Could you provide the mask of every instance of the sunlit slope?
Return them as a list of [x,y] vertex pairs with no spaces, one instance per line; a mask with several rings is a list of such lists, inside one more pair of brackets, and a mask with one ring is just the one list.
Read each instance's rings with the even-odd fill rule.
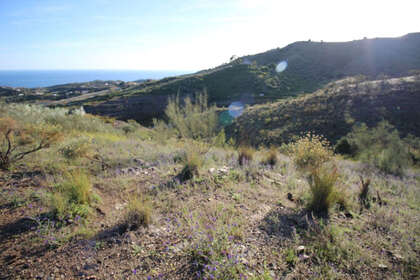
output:
[[[297,42],[280,49],[275,49],[259,54],[239,58],[227,64],[211,69],[201,71],[195,74],[168,78],[156,81],[150,81],[123,91],[116,95],[107,95],[86,100],[72,105],[79,105],[88,104],[86,108],[89,112],[107,115],[123,119],[135,119],[144,123],[150,122],[153,117],[161,117],[168,95],[190,95],[198,91],[207,90],[210,100],[220,106],[226,106],[235,101],[240,101],[246,104],[260,104],[291,96],[295,96],[307,92],[313,92],[330,82],[348,76],[361,74],[371,77],[376,77],[381,75],[396,76],[406,75],[415,69],[420,69],[420,33],[414,33],[398,38],[386,38],[368,39],[339,43],[315,42]],[[282,71],[277,71],[279,63],[288,64]]]

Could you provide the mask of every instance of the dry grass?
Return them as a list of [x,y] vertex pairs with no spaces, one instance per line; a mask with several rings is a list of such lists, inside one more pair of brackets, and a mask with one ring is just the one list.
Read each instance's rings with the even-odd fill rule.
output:
[[255,150],[251,147],[242,146],[241,148],[240,146],[238,153],[239,153],[238,158],[238,162],[240,166],[243,166],[249,164],[253,159],[254,153],[255,155]]
[[308,205],[308,209],[318,215],[328,214],[328,212],[334,205],[338,200],[338,196],[337,183],[339,175],[337,169],[329,170],[325,168],[322,168],[315,170],[311,173],[309,181],[311,196],[310,201]]
[[127,208],[124,223],[128,230],[132,231],[136,230],[141,227],[148,227],[152,222],[152,207],[149,200],[136,196],[129,200]]
[[[382,174],[376,170],[368,170],[360,162],[344,160],[334,156],[330,157],[337,165],[337,171],[327,170],[315,175],[310,184],[295,167],[293,159],[278,153],[278,163],[271,168],[264,168],[260,162],[268,155],[266,150],[252,152],[252,162],[240,167],[235,151],[229,148],[202,146],[194,156],[178,157],[191,149],[192,142],[169,138],[162,142],[140,138],[136,132],[125,133],[116,128],[105,133],[116,137],[103,137],[91,142],[92,148],[107,160],[111,168],[102,170],[97,162],[84,158],[68,161],[53,147],[35,156],[30,156],[31,163],[22,166],[26,171],[41,170],[42,176],[1,173],[0,182],[3,186],[0,197],[1,206],[14,205],[2,212],[2,242],[0,249],[0,263],[11,255],[29,264],[29,269],[25,270],[13,262],[1,267],[0,273],[22,279],[30,279],[42,274],[64,275],[66,279],[78,278],[74,266],[84,267],[86,255],[91,263],[102,263],[92,273],[99,279],[108,279],[112,272],[113,278],[128,279],[134,278],[193,279],[213,276],[219,279],[275,279],[283,277],[295,279],[414,279],[418,274],[419,229],[420,177],[418,170],[411,170],[403,177]],[[52,227],[41,221],[47,237],[64,236],[58,248],[47,247],[33,238],[36,232],[32,231],[10,234],[6,231],[24,215],[36,219],[45,213],[45,203],[37,197],[50,197],[57,212],[64,217],[71,213],[75,217],[60,229]],[[355,211],[360,195],[360,176],[370,179],[369,192],[371,207],[361,212]],[[187,163],[198,168],[193,178],[171,188],[166,183],[175,179]],[[306,197],[312,210],[322,213],[328,209],[328,218],[306,217]],[[122,221],[131,232],[123,234],[113,231]],[[350,214],[334,210],[334,205],[347,203]],[[83,222],[76,222],[76,215],[87,208],[90,219],[81,218]],[[46,250],[44,255],[18,255],[22,252],[39,250]],[[46,161],[51,165],[60,165],[60,169],[44,168]],[[101,194],[101,201],[96,202],[91,193]],[[60,180],[61,173],[73,174]],[[373,199],[379,193],[382,203]],[[288,193],[293,195],[293,201],[286,198]],[[74,133],[67,141],[77,139]],[[132,195],[128,200],[126,193],[143,195]],[[77,173],[81,166],[86,172]],[[84,238],[89,240],[85,242],[75,241]],[[25,190],[36,191],[35,196]],[[20,203],[12,203],[18,197]]]

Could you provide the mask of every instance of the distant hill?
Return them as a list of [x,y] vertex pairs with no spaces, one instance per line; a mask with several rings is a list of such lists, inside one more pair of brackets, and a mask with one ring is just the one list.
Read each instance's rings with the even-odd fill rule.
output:
[[8,103],[28,102],[35,103],[39,103],[47,105],[54,105],[58,104],[62,105],[66,105],[72,102],[72,100],[76,99],[80,101],[96,96],[114,94],[120,91],[139,84],[145,80],[140,80],[133,82],[126,82],[118,80],[110,80],[106,81],[98,80],[88,82],[63,84],[46,87],[30,88],[19,87],[15,88],[10,87],[0,86],[0,101],[3,100]]
[[398,128],[403,135],[410,133],[420,137],[420,75],[405,77],[368,81],[364,81],[359,78],[351,78],[331,83],[314,93],[291,99],[284,100],[270,104],[258,105],[247,108],[241,116],[237,118],[233,124],[226,129],[229,137],[233,137],[239,143],[245,143],[257,146],[262,145],[279,144],[289,142],[293,137],[310,131],[324,136],[331,141],[334,142],[349,132],[354,124],[363,122],[372,127],[382,120],[387,120]]
[[[84,106],[86,111],[90,113],[110,116],[120,119],[133,119],[147,125],[152,123],[152,119],[162,117],[169,96],[178,94],[182,97],[206,90],[211,103],[215,103],[223,108],[238,100],[247,105],[263,104],[316,91],[329,83],[349,76],[364,75],[370,79],[407,76],[420,68],[420,33],[412,33],[398,38],[383,38],[367,39],[336,43],[306,41],[293,43],[283,48],[273,49],[263,53],[236,58],[228,63],[192,74],[170,77],[158,80],[140,80],[135,82],[107,81],[96,81],[85,83],[79,83],[32,89],[21,89],[0,88],[0,98],[8,102],[36,102],[51,106]],[[279,62],[284,69],[278,71]]]
[[[409,74],[410,70],[420,69],[420,33],[413,33],[397,38],[383,38],[367,39],[338,43],[316,42],[307,41],[294,43],[282,48],[275,49],[262,53],[238,58],[231,62],[213,69],[205,70],[193,74],[167,78],[155,81],[149,81],[127,89],[116,95],[105,95],[80,102],[73,105],[85,105],[88,112],[99,114],[103,114],[123,119],[134,119],[143,123],[150,123],[152,118],[161,116],[166,105],[166,101],[169,95],[190,95],[198,91],[207,90],[210,100],[220,106],[226,106],[235,101],[241,101],[246,104],[259,104],[298,95],[307,92],[312,92],[333,81],[344,77],[362,74],[371,78],[383,76],[399,77]],[[277,73],[276,66],[282,61],[287,62],[287,67],[283,72]]]

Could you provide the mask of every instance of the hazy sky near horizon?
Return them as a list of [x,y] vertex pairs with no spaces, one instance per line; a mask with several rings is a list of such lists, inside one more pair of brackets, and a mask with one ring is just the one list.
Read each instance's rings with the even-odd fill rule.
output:
[[420,31],[420,24],[418,16],[420,9],[420,0],[355,0],[351,1],[337,0],[177,0],[148,1],[138,0],[75,0],[71,1],[57,0],[0,0],[0,69],[136,69],[159,70],[198,70],[213,67],[228,61],[231,56],[252,54],[278,47],[283,47],[293,42],[311,39],[315,41],[348,41],[365,37],[394,37]]

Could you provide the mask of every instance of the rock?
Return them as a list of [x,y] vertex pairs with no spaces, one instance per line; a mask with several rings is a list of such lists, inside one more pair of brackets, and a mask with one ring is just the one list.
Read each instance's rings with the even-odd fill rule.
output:
[[304,252],[305,248],[305,246],[301,245],[302,246],[298,246],[296,249],[296,250],[298,254],[302,254]]
[[210,167],[209,172],[213,174],[216,170],[215,168],[211,168]]
[[380,264],[379,263],[378,268],[383,269],[384,269],[384,270],[388,268],[385,264]]
[[136,244],[137,238],[137,237],[134,232],[129,232],[127,235],[127,243],[135,245],[133,244]]
[[402,255],[398,254],[394,254],[394,258],[399,261],[402,261],[404,258],[403,259]]
[[145,164],[145,162],[143,160],[135,158],[133,161],[138,165],[140,166],[144,166]]
[[224,166],[222,167],[217,170],[219,174],[227,174],[229,170],[230,169],[226,166]]
[[123,204],[118,203],[115,205],[115,209],[118,210],[120,210],[124,208],[125,205]]
[[303,253],[300,257],[299,255],[299,259],[302,261],[304,261],[310,258],[308,255],[304,254]]

